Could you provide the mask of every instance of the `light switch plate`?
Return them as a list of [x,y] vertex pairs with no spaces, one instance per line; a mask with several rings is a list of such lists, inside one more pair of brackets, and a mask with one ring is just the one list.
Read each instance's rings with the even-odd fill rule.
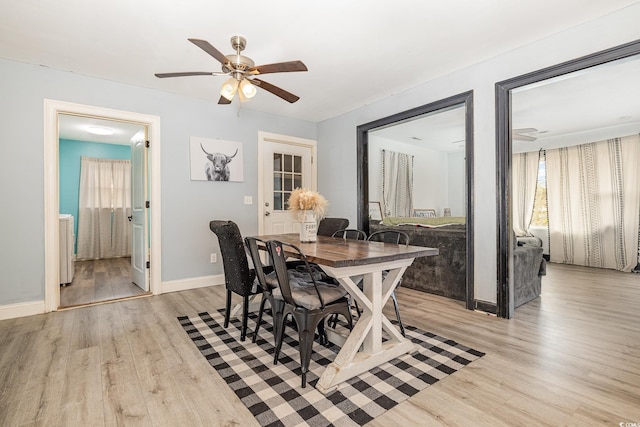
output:
[[252,196],[244,196],[244,203],[245,205],[249,205],[253,204],[253,200]]

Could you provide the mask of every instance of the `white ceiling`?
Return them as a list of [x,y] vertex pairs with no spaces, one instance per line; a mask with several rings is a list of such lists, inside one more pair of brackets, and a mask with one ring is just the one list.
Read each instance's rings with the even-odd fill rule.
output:
[[512,116],[513,128],[534,128],[538,131],[525,134],[536,137],[537,141],[527,142],[514,141],[513,152],[532,151],[599,141],[609,138],[625,136],[635,133],[640,133],[640,57],[634,56],[526,86],[512,91]]
[[[524,133],[538,139],[530,142],[513,140],[513,153],[569,146],[640,133],[640,57],[634,56],[529,85],[512,91],[512,120],[514,129],[533,128],[538,131]],[[439,151],[451,152],[463,149],[464,133],[464,108],[458,108],[432,113],[403,123],[372,131],[376,136],[404,143],[417,145]]]
[[456,107],[427,114],[405,122],[370,131],[369,135],[403,143],[414,145],[442,152],[452,152],[465,150],[465,113],[464,104]]
[[[139,132],[144,132],[144,125],[128,123],[90,117],[86,117],[64,114],[59,114],[58,129],[59,138],[80,141],[105,143],[125,145],[131,144],[131,139]],[[113,131],[113,135],[96,135],[88,132],[90,127],[96,127]]]
[[[263,90],[242,107],[315,122],[322,121],[416,86],[426,81],[487,59],[637,2],[633,0],[521,0],[459,0],[455,2],[412,0],[391,4],[387,1],[335,2],[305,2],[297,0],[260,1],[248,0],[241,3],[226,3],[207,0],[165,1],[137,0],[114,0],[101,2],[81,0],[42,1],[38,0],[3,1],[0,17],[0,57],[130,84],[206,99],[217,102],[224,77],[190,77],[158,80],[153,73],[180,71],[219,71],[219,63],[186,39],[203,38],[224,53],[231,53],[230,36],[243,35],[248,41],[244,54],[260,64],[300,59],[308,66],[309,72],[264,75],[265,80],[300,96],[300,102],[290,104]],[[216,108],[237,108],[229,105]]]

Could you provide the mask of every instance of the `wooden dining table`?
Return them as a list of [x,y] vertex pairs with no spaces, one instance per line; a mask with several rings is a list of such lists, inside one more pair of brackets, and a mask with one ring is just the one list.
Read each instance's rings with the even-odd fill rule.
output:
[[[327,366],[315,388],[325,394],[335,390],[340,383],[404,354],[416,351],[416,347],[410,340],[406,339],[384,314],[383,309],[406,269],[418,257],[439,255],[438,249],[425,247],[317,236],[317,242],[307,243],[300,243],[299,233],[256,236],[264,241],[276,240],[297,246],[305,255],[309,261],[317,264],[330,276],[336,279],[349,293],[357,303],[362,312],[352,331],[347,335],[334,361]],[[357,285],[362,277],[362,289]],[[389,272],[382,279],[384,270]]]

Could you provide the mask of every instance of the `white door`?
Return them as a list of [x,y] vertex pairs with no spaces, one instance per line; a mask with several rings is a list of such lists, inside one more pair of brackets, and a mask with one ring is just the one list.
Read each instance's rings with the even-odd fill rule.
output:
[[297,188],[306,188],[312,190],[317,190],[317,168],[314,161],[316,150],[316,142],[312,140],[259,132],[259,170],[261,181],[258,198],[259,207],[258,212],[260,216],[259,229],[259,234],[275,234],[299,232],[300,224],[287,210],[287,204],[291,191]]
[[148,217],[146,205],[147,201],[147,161],[146,132],[140,132],[131,139],[131,165],[132,169],[131,178],[131,195],[132,199],[131,208],[132,242],[131,266],[132,282],[145,291],[149,291],[149,269],[147,268],[148,256],[148,230],[147,221]]

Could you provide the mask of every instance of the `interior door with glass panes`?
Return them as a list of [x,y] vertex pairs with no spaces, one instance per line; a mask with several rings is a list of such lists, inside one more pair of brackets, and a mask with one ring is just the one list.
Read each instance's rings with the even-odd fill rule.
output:
[[296,233],[300,231],[300,224],[287,209],[290,194],[296,188],[316,189],[315,170],[312,164],[312,159],[314,147],[307,145],[293,145],[265,139],[263,145],[263,189],[262,197],[263,229],[260,234],[271,234]]

